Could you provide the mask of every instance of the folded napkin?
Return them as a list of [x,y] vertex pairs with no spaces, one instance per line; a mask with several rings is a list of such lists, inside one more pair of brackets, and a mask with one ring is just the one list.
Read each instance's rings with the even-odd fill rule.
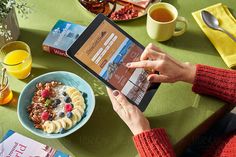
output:
[[209,28],[204,22],[201,17],[201,12],[202,10],[206,10],[210,12],[212,14],[219,20],[220,26],[232,34],[236,37],[236,21],[226,6],[221,3],[219,3],[214,5],[198,11],[192,13],[192,14],[196,21],[198,23],[202,30],[204,32],[215,47],[228,67],[232,68],[236,68],[236,42],[235,42],[223,32]]

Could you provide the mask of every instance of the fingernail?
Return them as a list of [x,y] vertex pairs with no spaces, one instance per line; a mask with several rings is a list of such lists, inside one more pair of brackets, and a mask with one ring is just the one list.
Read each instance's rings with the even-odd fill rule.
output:
[[153,81],[153,77],[148,77],[148,81],[151,82]]
[[113,94],[114,96],[118,96],[119,95],[119,91],[115,90],[114,89]]
[[131,66],[131,63],[127,63],[126,66],[129,67]]

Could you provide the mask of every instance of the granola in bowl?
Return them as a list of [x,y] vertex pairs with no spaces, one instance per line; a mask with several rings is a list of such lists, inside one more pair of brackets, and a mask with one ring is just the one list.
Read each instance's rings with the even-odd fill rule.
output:
[[67,85],[60,83],[62,82],[54,81],[44,83],[40,82],[36,84],[36,89],[33,95],[31,103],[27,108],[29,115],[30,120],[34,123],[34,128],[40,129],[49,134],[56,133],[62,133],[66,130],[70,129],[78,123],[82,118],[84,114],[86,107],[85,101],[87,94],[81,92],[75,88]]

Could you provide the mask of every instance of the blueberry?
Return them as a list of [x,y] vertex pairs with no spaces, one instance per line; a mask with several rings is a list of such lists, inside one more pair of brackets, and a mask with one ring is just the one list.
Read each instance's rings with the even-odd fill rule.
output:
[[88,94],[87,96],[87,93],[83,92],[83,94],[82,94],[84,98],[87,98]]
[[67,93],[66,92],[62,92],[63,97],[64,96],[67,96]]
[[73,115],[72,112],[69,112],[65,115],[69,118],[72,118]]
[[74,108],[74,105],[71,103],[72,108]]
[[61,101],[60,99],[56,99],[55,98],[54,103],[58,105],[59,103],[60,105]]
[[71,102],[71,98],[67,96],[64,98],[64,100],[66,103],[70,103]]
[[52,105],[53,108],[56,108],[58,105],[54,102]]
[[65,115],[65,113],[64,112],[60,112],[59,115],[59,117],[63,118]]
[[52,121],[53,119],[54,118],[50,115],[48,119],[48,120]]
[[64,127],[63,129],[62,127],[59,131],[60,133],[64,133],[65,131]]

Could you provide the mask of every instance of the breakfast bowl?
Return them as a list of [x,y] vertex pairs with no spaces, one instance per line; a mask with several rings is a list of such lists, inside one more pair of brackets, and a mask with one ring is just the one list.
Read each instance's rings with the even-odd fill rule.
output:
[[95,107],[95,97],[92,89],[88,83],[84,80],[75,74],[69,72],[61,71],[56,71],[54,72],[46,73],[32,80],[25,86],[20,95],[18,101],[17,112],[20,123],[28,130],[34,134],[44,138],[59,138],[64,137],[76,131],[84,125],[88,121],[92,114]]

